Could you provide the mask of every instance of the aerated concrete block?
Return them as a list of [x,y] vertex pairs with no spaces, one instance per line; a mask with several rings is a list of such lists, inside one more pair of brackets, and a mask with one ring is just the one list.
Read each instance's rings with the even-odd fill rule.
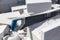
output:
[[4,13],[0,14],[0,18],[2,18],[3,20],[3,18],[7,19],[11,18],[20,17],[20,13],[18,12],[7,12],[9,13]]
[[0,39],[3,39],[4,36],[8,34],[9,34],[10,30],[9,26],[5,25],[0,25]]
[[18,6],[15,6],[11,7],[12,12],[17,11],[21,12],[19,13],[22,14],[27,12],[27,6],[25,5],[20,6],[22,5]]
[[33,40],[60,40],[60,18],[53,18],[39,23],[37,23],[35,24],[30,26],[30,31],[32,32],[32,36]]
[[35,14],[36,13],[38,13],[46,11],[51,9],[51,4],[52,4],[51,0],[26,0],[27,8],[28,12],[31,12]]

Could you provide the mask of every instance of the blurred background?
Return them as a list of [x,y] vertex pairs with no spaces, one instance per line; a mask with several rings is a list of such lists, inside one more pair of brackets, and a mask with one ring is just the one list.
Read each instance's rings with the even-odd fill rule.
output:
[[25,0],[0,0],[0,13],[10,12],[11,10],[12,5],[13,6],[24,5],[25,5]]

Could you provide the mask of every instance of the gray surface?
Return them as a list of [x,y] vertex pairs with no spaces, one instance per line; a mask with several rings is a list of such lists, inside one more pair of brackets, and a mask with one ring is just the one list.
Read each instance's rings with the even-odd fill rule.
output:
[[37,3],[27,4],[27,8],[28,12],[38,13],[43,12],[47,10],[51,9],[51,2],[47,2],[43,3]]

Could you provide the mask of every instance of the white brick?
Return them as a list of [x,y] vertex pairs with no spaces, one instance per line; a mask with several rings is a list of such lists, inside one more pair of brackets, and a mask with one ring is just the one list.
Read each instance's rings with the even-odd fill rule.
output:
[[52,4],[51,0],[26,0],[27,8],[28,12],[38,13],[46,11],[46,10],[50,10],[51,8],[51,4]]
[[32,34],[33,40],[60,40],[59,36],[60,38],[60,18],[54,17],[50,19],[42,22],[38,23],[35,24],[30,26],[30,27]]
[[20,17],[20,13],[18,12],[7,12],[9,13],[4,13],[0,14],[0,19],[5,18],[9,18]]

